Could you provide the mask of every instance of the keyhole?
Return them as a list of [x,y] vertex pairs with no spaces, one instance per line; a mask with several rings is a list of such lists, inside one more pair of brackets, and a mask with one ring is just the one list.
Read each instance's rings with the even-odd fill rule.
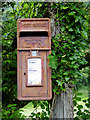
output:
[[23,74],[26,75],[26,73]]

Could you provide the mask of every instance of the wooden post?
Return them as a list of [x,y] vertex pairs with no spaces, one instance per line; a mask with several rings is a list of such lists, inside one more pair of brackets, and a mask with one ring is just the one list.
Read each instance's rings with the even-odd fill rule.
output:
[[61,94],[56,96],[54,108],[52,114],[52,118],[73,118],[73,95],[72,90],[68,88],[66,91],[67,92],[62,92]]
[[[62,94],[58,95],[54,95],[54,98],[52,104],[50,115],[50,119],[55,118],[53,119],[57,118],[55,119],[60,118],[69,118],[73,119],[74,112],[73,109],[73,93],[72,89],[67,87],[65,93],[64,91],[60,93]],[[51,25],[52,29],[51,27],[52,33],[52,37],[56,36],[57,34],[57,32],[58,34],[60,30],[59,30],[56,28],[54,23],[55,23],[53,19],[51,21]],[[59,26],[58,28],[60,28]]]
[[73,119],[74,114],[73,109],[74,108],[73,101],[73,93],[72,89],[68,88],[67,88],[65,92],[64,91],[60,93],[62,94],[58,95],[54,95],[54,101],[53,101],[51,110],[50,115],[50,119],[52,119],[52,118],[54,119],[57,118],[55,119],[60,118],[66,118],[64,119],[68,118]]

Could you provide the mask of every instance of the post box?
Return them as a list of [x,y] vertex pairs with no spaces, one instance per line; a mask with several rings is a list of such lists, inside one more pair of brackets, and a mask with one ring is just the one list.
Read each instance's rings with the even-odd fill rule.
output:
[[50,100],[52,97],[52,87],[51,74],[51,70],[49,66],[48,67],[49,61],[50,60],[46,57],[50,54],[51,54],[51,32],[50,19],[46,18],[30,18],[26,19],[18,19],[17,22],[17,98],[20,100]]

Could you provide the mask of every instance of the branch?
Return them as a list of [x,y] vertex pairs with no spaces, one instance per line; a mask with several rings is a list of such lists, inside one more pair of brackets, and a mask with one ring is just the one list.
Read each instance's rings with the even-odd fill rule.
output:
[[56,102],[56,96],[57,96],[54,91],[54,97],[52,103],[51,111],[50,112],[50,116],[49,120],[53,119],[52,118],[53,112]]

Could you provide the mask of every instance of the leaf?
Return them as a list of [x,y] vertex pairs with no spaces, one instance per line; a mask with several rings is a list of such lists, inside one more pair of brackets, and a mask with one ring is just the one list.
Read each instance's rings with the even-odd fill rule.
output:
[[56,70],[57,66],[57,56],[48,55],[50,56],[48,56],[49,60],[49,66],[50,66],[54,69]]
[[41,117],[40,116],[40,112],[39,112],[36,114],[37,118]]
[[90,113],[88,109],[87,111],[85,108],[84,112],[89,113]]
[[64,25],[62,28],[61,26],[61,31],[64,31],[65,29]]
[[73,57],[69,57],[70,60],[73,60]]
[[84,59],[86,58],[81,59],[83,60],[84,64],[85,64],[89,63]]
[[9,104],[7,107],[10,108],[8,107],[12,107],[12,104]]
[[87,101],[88,100],[84,100],[82,101],[86,103]]
[[61,93],[58,91],[55,93],[58,95]]
[[62,91],[66,91],[66,89],[61,86],[60,88]]
[[67,55],[63,55],[62,58],[63,58]]
[[75,84],[75,81],[70,81],[70,83]]
[[67,9],[69,8],[64,6],[62,7],[60,8],[62,9]]
[[57,81],[59,86],[62,86],[64,82],[62,82],[58,80],[55,81]]
[[81,101],[81,97],[76,97],[77,102],[78,101]]
[[73,11],[69,13],[67,14],[69,15],[75,15],[75,13],[77,12]]
[[77,102],[74,100],[73,102],[75,107],[77,104]]
[[59,89],[57,88],[55,88],[54,87],[53,92],[55,92]]
[[73,31],[72,27],[71,29],[70,27],[69,31]]
[[77,114],[78,115],[80,116],[82,113],[81,111],[78,111]]
[[85,106],[86,104],[87,108],[90,108],[90,104],[86,103]]
[[81,30],[81,34],[84,38],[88,38],[87,32],[84,30],[82,32]]
[[72,61],[71,64],[75,64],[76,61]]
[[72,42],[72,44],[75,44],[75,42]]
[[58,76],[52,75],[51,78],[56,78]]
[[83,94],[81,93],[77,93],[77,96],[81,96]]
[[41,105],[41,108],[44,109],[45,109],[45,107],[42,103]]
[[68,71],[66,71],[62,74],[64,75],[68,75]]
[[79,21],[79,16],[76,16],[75,18],[75,22]]
[[65,80],[68,81],[70,79],[67,77],[65,77]]
[[82,105],[78,105],[77,107],[78,109],[82,109],[84,107]]
[[77,110],[78,109],[74,109],[75,113]]

